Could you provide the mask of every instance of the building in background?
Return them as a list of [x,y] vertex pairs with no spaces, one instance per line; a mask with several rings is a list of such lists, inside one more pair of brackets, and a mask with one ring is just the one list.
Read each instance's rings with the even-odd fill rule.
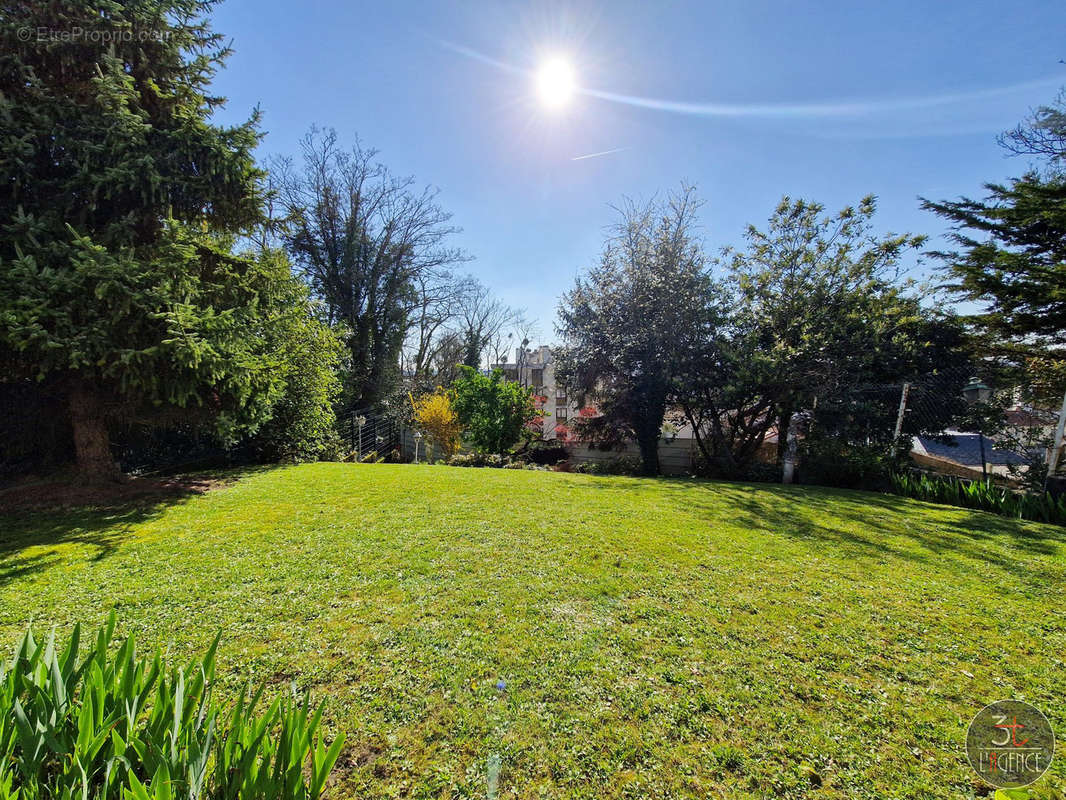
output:
[[[624,457],[639,459],[639,448],[632,441],[620,450],[600,450],[574,438],[571,426],[581,411],[574,398],[567,396],[566,388],[556,383],[553,357],[549,346],[543,345],[533,349],[516,348],[514,362],[492,364],[492,369],[501,369],[506,379],[518,382],[531,389],[538,398],[537,405],[543,413],[543,435],[546,440],[565,442],[572,463],[607,462]],[[660,466],[664,474],[691,474],[695,467],[697,448],[690,426],[684,425],[679,428],[669,425],[665,427],[659,446]]]
[[507,380],[516,381],[532,390],[539,399],[538,406],[544,414],[543,434],[545,439],[555,439],[568,430],[570,424],[579,411],[572,398],[568,397],[564,387],[555,383],[554,360],[549,346],[542,345],[534,349],[516,348],[515,361],[495,364],[491,368],[502,370]]

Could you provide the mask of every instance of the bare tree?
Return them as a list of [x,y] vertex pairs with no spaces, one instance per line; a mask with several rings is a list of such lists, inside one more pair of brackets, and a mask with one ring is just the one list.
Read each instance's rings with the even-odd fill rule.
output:
[[449,236],[458,231],[437,203],[437,192],[430,188],[416,189],[413,178],[397,178],[375,160],[378,152],[363,147],[357,140],[349,151],[340,146],[336,131],[313,129],[302,139],[299,165],[286,158],[274,162],[278,203],[286,218],[280,238],[314,293],[323,302],[329,323],[346,326],[351,372],[346,382],[347,403],[353,408],[378,403],[398,379],[400,354],[412,328],[420,323],[418,309],[424,306],[429,314],[426,297],[437,297],[428,287],[451,280],[450,267],[467,259],[461,251],[445,245]]
[[524,320],[524,311],[510,307],[494,296],[488,288],[474,279],[471,279],[460,301],[458,319],[459,332],[463,345],[462,364],[479,369],[486,357],[494,355],[498,362],[501,348],[500,336]]
[[448,332],[438,338],[427,371],[427,375],[432,377],[432,384],[443,386],[448,386],[458,378],[461,373],[459,367],[462,363],[463,355],[463,340],[457,332]]
[[1041,157],[1046,160],[1046,171],[1051,175],[1061,174],[1066,163],[1066,90],[1061,90],[1051,105],[1038,107],[1024,123],[1001,135],[997,141],[1013,155],[1028,155]]
[[526,347],[537,340],[540,335],[539,321],[529,316],[522,308],[514,311],[513,319],[495,335],[487,348],[491,364],[504,363],[513,351],[516,345]]
[[[416,300],[411,311],[412,326],[405,344],[403,358],[404,376],[417,384],[432,380],[437,373],[439,357],[451,349],[457,337],[454,329],[459,316],[461,301],[469,287],[470,278],[456,278],[447,273],[434,273],[416,277],[414,284]],[[462,360],[462,356],[458,355],[456,363]]]

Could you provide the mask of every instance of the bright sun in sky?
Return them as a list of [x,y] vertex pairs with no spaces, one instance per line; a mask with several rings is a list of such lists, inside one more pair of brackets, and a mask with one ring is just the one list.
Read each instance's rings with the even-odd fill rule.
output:
[[550,109],[559,109],[567,105],[575,92],[576,86],[573,68],[568,61],[559,57],[554,57],[542,62],[536,73],[536,90],[542,105]]

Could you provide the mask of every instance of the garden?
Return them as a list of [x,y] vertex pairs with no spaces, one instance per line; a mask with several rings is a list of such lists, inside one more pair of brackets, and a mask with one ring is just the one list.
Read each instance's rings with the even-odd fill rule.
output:
[[[1018,696],[1046,710],[1061,738],[1066,624],[1059,603],[1066,576],[1064,529],[895,497],[823,488],[404,465],[315,464],[248,471],[206,493],[154,505],[24,511],[7,516],[0,562],[0,635],[12,652],[29,624],[40,642],[56,630],[57,651],[78,622],[88,635],[115,614],[117,642],[132,634],[146,656],[158,648],[169,665],[198,664],[218,636],[213,691],[224,718],[243,691],[264,687],[263,709],[279,697],[324,710],[316,735],[323,751],[344,737],[326,791],[333,797],[484,797],[491,777],[501,797],[975,797],[987,793],[965,760],[966,725],[989,699]],[[1052,798],[1066,776],[1060,759],[1031,795]]]
[[[1060,756],[1024,782],[977,770],[968,736],[991,701],[1030,703],[1044,725],[1033,752],[1066,735],[1066,470],[1066,94],[989,142],[1033,162],[973,199],[919,199],[899,162],[840,147],[821,163],[777,145],[737,154],[761,139],[741,130],[715,163],[708,207],[696,185],[614,138],[654,130],[623,115],[684,114],[692,125],[773,124],[909,110],[947,120],[947,107],[1047,89],[1054,80],[890,102],[699,105],[579,87],[568,59],[539,53],[536,72],[444,40],[461,13],[438,13],[441,30],[405,50],[394,42],[411,24],[379,25],[394,4],[359,10],[338,2],[312,27],[313,10],[267,26],[273,6],[240,11],[257,68],[221,72],[234,51],[213,0],[5,3],[0,52],[0,800],[318,800],[322,798],[969,798],[1066,800],[1066,759]],[[532,95],[547,116],[578,100],[620,111],[606,124],[554,124],[505,126]],[[942,151],[909,178],[949,196],[988,165],[941,174]],[[267,124],[257,100],[228,107],[222,94],[240,74],[254,96],[294,90]],[[461,105],[488,96],[488,72],[519,94],[479,120]],[[707,229],[708,221],[776,195],[759,223]],[[790,194],[795,166],[833,180],[812,184],[827,202]],[[395,173],[355,128],[390,142],[390,156],[430,174]],[[472,70],[446,92],[442,62]],[[343,134],[303,116],[311,107],[347,126]],[[709,152],[701,133],[682,163],[688,168]],[[672,153],[689,138],[680,127],[656,149]],[[582,155],[571,135],[607,137]],[[674,67],[646,72],[674,76],[718,72]],[[307,76],[327,55],[351,62]],[[747,170],[718,186],[720,166]],[[869,188],[896,189],[883,207]],[[987,712],[979,731],[1006,729]],[[748,173],[776,158],[773,175]]]

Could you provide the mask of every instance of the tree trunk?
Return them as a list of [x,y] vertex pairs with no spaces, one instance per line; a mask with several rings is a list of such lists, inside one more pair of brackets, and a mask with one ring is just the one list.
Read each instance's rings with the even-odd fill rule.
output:
[[659,433],[658,428],[653,435],[647,434],[642,434],[638,435],[638,445],[640,449],[642,464],[642,474],[649,476],[655,476],[659,475],[658,445]]
[[778,410],[778,417],[776,425],[778,438],[777,447],[777,463],[782,464],[786,455],[788,427],[793,413],[791,407]]
[[71,390],[68,397],[69,409],[74,439],[78,477],[82,482],[95,483],[120,480],[121,473],[111,454],[109,435],[105,419],[103,403],[99,392],[79,381]]
[[786,443],[786,447],[782,465],[782,483],[787,484],[793,483],[798,440],[798,427],[799,415],[795,413],[790,415],[785,439]]

